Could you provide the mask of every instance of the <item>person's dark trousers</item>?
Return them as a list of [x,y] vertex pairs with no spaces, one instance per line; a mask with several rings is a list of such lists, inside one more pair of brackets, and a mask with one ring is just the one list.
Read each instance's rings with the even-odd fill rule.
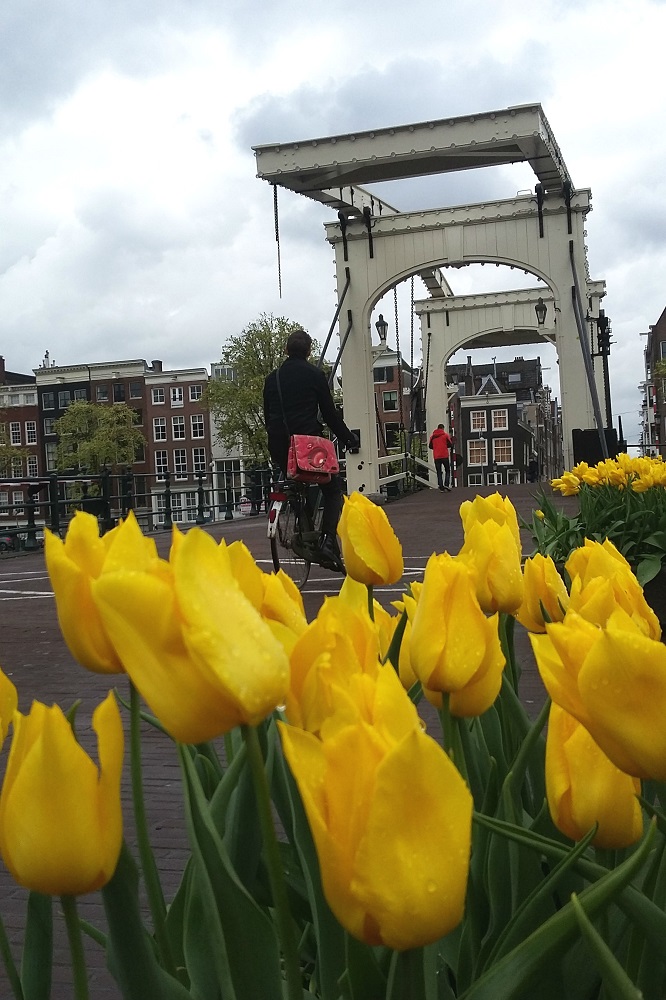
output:
[[450,487],[450,458],[434,459],[437,477],[438,487],[440,489]]
[[450,461],[449,457],[442,460],[444,472],[444,486],[449,489],[451,485],[451,478]]

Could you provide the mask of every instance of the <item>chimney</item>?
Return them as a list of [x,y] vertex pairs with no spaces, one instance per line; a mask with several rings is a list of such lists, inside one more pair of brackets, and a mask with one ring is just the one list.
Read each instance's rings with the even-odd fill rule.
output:
[[0,384],[4,384],[6,376],[5,375],[5,361],[4,357],[0,354]]
[[162,372],[163,365],[161,360],[154,360],[150,363],[154,372]]

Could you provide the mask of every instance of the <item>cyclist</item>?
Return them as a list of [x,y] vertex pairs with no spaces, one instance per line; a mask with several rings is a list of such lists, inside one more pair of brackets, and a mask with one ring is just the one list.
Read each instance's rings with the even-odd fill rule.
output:
[[[279,368],[280,385],[284,407],[283,413],[277,385],[277,372],[273,371],[266,378],[263,391],[264,421],[268,435],[268,447],[272,461],[286,474],[290,434],[321,435],[324,422],[349,451],[357,451],[359,447],[357,436],[347,427],[335,406],[325,374],[309,362],[312,345],[312,338],[302,329],[289,334],[285,348],[287,358]],[[342,481],[338,475],[332,475],[330,483],[320,485],[323,502],[322,535],[320,542],[318,563],[325,568],[341,572],[343,567],[337,540],[337,527],[342,507]]]

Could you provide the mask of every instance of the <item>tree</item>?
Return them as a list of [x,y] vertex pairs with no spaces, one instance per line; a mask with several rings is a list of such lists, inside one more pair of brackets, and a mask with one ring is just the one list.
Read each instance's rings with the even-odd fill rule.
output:
[[115,404],[111,406],[85,401],[78,401],[69,406],[65,414],[54,423],[58,439],[56,458],[58,470],[80,467],[92,474],[98,473],[105,466],[131,465],[145,445],[145,439],[136,424],[138,418],[136,412],[125,404]]
[[[231,337],[223,347],[220,364],[234,374],[230,379],[211,379],[204,396],[204,403],[211,412],[219,440],[225,449],[232,450],[240,446],[244,455],[262,463],[269,461],[267,437],[263,421],[263,387],[266,376],[284,360],[285,343],[290,333],[303,327],[285,318],[262,313],[257,320],[251,323],[238,335]],[[319,349],[313,341],[313,354]]]

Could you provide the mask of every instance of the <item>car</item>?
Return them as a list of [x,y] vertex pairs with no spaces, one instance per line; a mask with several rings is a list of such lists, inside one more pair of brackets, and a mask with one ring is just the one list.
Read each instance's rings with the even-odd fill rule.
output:
[[21,545],[20,539],[15,535],[4,533],[0,530],[0,553],[7,551],[12,551],[20,549]]

